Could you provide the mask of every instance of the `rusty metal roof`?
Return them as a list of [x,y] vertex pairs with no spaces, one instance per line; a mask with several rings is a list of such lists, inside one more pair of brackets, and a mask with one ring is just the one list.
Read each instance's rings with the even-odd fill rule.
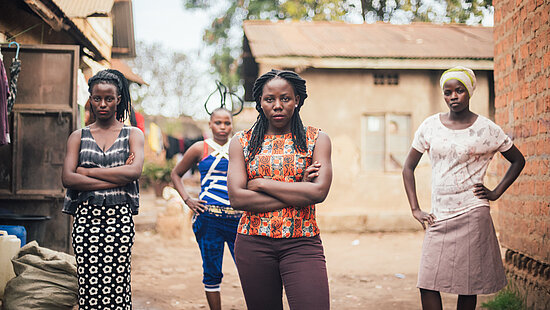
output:
[[114,0],[53,0],[63,11],[69,18],[84,18],[96,15],[105,16],[110,13],[113,6]]
[[112,58],[111,61],[111,68],[119,71],[124,74],[124,75],[128,80],[136,83],[140,85],[149,85],[149,84],[145,82],[141,76],[136,73],[130,68],[126,62],[120,59]]
[[290,56],[309,57],[381,58],[434,58],[493,59],[493,27],[488,27],[447,24],[416,23],[404,25],[397,25],[384,23],[364,24],[350,24],[342,22],[333,22],[245,21],[243,27],[254,57],[286,57]]

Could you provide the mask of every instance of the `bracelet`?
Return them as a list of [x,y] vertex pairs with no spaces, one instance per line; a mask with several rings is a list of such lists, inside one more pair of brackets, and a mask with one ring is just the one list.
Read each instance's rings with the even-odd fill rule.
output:
[[192,198],[190,196],[185,199],[182,200],[187,204],[187,201]]

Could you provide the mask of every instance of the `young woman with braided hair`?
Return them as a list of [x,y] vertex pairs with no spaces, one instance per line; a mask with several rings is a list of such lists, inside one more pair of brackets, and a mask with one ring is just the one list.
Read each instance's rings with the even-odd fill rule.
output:
[[240,221],[235,246],[236,261],[248,310],[282,309],[282,293],[283,285],[291,309],[310,310],[330,309],[329,291],[324,253],[315,217],[315,204],[323,201],[327,196],[332,179],[331,154],[331,142],[327,135],[316,128],[303,126],[298,113],[307,97],[305,82],[299,75],[291,71],[272,70],[255,80],[253,92],[259,116],[252,129],[237,134],[230,142],[228,182],[229,197],[233,208],[245,211]]
[[[469,101],[475,90],[476,80],[473,70],[462,67],[455,67],[444,72],[440,80],[444,99],[449,109],[449,113],[438,113],[427,118],[416,131],[412,146],[403,168],[403,180],[413,216],[426,230],[423,246],[417,285],[420,291],[423,310],[442,310],[441,292],[458,294],[457,309],[462,310],[476,309],[477,294],[489,294],[497,292],[507,284],[500,253],[500,249],[489,210],[489,201],[497,200],[517,178],[525,164],[524,157],[501,128],[490,120],[471,111],[469,107]],[[414,171],[424,152],[428,153],[432,166],[432,176],[431,213],[424,212],[420,208],[417,198]],[[487,189],[482,182],[491,159],[498,150],[511,164],[507,172],[494,190]]]
[[139,201],[139,192],[138,179],[141,174],[144,157],[144,135],[138,128],[124,126],[122,122],[129,114],[131,106],[127,80],[120,71],[108,69],[99,72],[88,81],[89,87],[91,110],[95,117],[95,122],[84,128],[74,131],[68,139],[66,156],[64,162],[62,177],[63,184],[67,189],[63,211],[74,216],[73,231],[73,246],[77,263],[79,309],[132,309],[131,301],[130,261],[134,235],[134,228],[132,216],[138,213]]
[[[203,281],[207,301],[211,310],[221,310],[221,284],[223,276],[222,269],[224,247],[226,243],[231,254],[234,258],[234,246],[238,223],[242,212],[233,210],[228,199],[227,188],[228,147],[232,131],[232,114],[229,110],[220,107],[214,110],[210,116],[209,126],[212,133],[212,138],[194,143],[185,153],[182,159],[174,168],[171,173],[171,178],[175,188],[186,204],[195,214],[193,218],[193,230],[201,252],[203,271]],[[196,164],[201,176],[201,191],[197,200],[192,198],[187,191],[181,177]]]

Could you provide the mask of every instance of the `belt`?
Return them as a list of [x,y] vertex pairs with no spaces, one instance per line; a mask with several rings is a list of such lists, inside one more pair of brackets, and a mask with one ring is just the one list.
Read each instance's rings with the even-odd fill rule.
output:
[[208,210],[204,211],[208,213],[211,215],[218,217],[229,217],[240,218],[243,212],[241,211],[235,210],[229,206],[209,205],[205,205],[206,209]]

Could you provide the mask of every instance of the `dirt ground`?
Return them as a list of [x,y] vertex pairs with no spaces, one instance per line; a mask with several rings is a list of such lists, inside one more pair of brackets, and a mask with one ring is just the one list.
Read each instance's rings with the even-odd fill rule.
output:
[[[321,233],[324,246],[329,278],[332,309],[420,309],[419,293],[415,286],[422,242],[423,232],[411,232],[407,233],[371,233],[365,234],[343,233]],[[134,310],[194,309],[208,309],[202,283],[202,271],[200,254],[192,233],[187,215],[179,213],[169,207],[163,199],[155,199],[154,195],[145,193],[142,199],[142,209],[139,216],[135,217],[137,231],[132,256],[132,285]],[[223,269],[224,276],[222,286],[222,305],[224,309],[246,309],[235,265],[226,247]],[[456,296],[443,294],[444,309],[456,309]],[[478,305],[487,300],[492,296],[479,296]]]

